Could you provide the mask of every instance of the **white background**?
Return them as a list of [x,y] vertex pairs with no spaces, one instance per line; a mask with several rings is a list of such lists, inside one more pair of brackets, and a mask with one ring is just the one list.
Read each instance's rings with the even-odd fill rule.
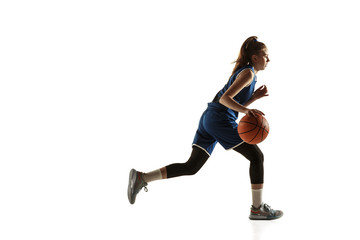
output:
[[[326,239],[357,239],[359,164],[358,145],[359,127],[358,92],[359,36],[358,25],[360,21],[357,1],[158,1],[88,1],[73,0],[69,1],[2,1],[0,5],[0,233],[0,239],[208,239]],[[139,194],[135,205],[129,205],[127,197],[128,174],[131,168],[146,172],[177,162],[185,162],[189,156],[199,117],[216,93],[227,81],[241,45],[246,38],[255,35],[268,46],[271,61],[266,70],[258,73],[258,86],[267,84],[270,96],[255,103],[253,107],[264,111],[270,126],[270,135],[260,146],[265,155],[265,178],[264,201],[285,213],[282,219],[270,222],[248,221],[251,197],[247,160],[235,152],[224,150],[219,144],[208,162],[197,175],[154,182],[149,185],[149,192]]]

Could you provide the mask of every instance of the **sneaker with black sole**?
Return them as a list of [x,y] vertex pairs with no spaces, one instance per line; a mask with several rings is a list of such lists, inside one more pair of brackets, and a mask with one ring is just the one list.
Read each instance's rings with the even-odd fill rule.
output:
[[129,176],[128,193],[128,198],[130,203],[133,204],[135,203],[136,197],[143,187],[146,192],[148,191],[146,187],[148,185],[144,180],[142,175],[144,174],[140,172],[139,172],[134,169],[133,168],[130,172]]

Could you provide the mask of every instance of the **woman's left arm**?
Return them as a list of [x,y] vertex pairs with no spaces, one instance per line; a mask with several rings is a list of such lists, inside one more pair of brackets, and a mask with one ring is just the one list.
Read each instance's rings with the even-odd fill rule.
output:
[[259,99],[266,96],[269,96],[268,91],[266,85],[263,85],[261,86],[254,92],[252,96],[249,100],[249,101],[244,104],[245,107],[247,107],[254,102]]

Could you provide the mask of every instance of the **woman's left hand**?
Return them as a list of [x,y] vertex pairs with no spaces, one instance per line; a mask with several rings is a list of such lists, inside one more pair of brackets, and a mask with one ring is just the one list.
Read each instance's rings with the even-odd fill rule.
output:
[[259,87],[253,94],[253,98],[255,99],[259,99],[266,96],[269,96],[268,91],[266,85],[263,85]]

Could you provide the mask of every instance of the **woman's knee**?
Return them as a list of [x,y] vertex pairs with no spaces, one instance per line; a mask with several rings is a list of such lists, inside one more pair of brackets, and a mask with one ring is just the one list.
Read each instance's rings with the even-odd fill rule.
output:
[[193,175],[197,173],[205,163],[209,157],[209,155],[203,150],[199,148],[194,146],[190,157],[187,162],[183,163],[177,163],[166,166],[167,176],[167,178],[171,178],[180,176],[185,175]]
[[193,149],[192,153],[189,159],[185,164],[184,162],[184,170],[186,173],[186,175],[193,175],[197,173],[202,167],[206,162],[209,157],[207,153],[203,150],[194,146]]
[[251,155],[249,159],[251,163],[256,164],[263,164],[264,162],[264,154],[260,151],[257,152]]
[[194,175],[200,170],[202,166],[198,165],[195,164],[191,162],[192,163],[186,162],[184,165],[184,175]]
[[258,157],[260,162],[263,163],[264,161],[264,155],[261,150],[260,152],[259,150],[259,156]]

